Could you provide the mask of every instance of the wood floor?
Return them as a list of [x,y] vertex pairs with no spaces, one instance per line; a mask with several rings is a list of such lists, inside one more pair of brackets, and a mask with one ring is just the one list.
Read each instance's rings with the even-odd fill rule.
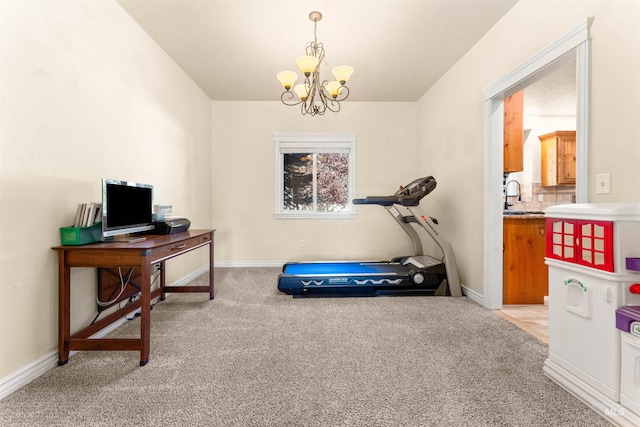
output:
[[538,304],[540,305],[503,305],[502,310],[495,310],[495,313],[510,322],[534,336],[543,342],[548,344],[548,305]]

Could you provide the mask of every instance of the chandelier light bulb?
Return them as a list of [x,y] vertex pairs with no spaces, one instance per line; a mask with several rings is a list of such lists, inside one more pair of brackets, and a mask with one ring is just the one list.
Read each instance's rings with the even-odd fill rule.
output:
[[294,87],[295,92],[303,102],[309,95],[309,85],[305,84],[299,84]]
[[298,76],[295,72],[289,71],[283,71],[277,74],[277,78],[285,89],[285,90],[289,91],[292,86],[293,88],[293,86],[298,78]]
[[327,83],[325,87],[331,96],[331,97],[335,99],[340,94],[342,87],[342,85],[337,81],[332,81],[328,83]]
[[340,84],[344,86],[354,72],[354,68],[346,65],[336,66],[336,67],[332,69],[332,73],[336,79]]
[[296,64],[304,75],[308,77],[313,73],[318,65],[319,61],[317,57],[311,56],[303,56],[296,59]]

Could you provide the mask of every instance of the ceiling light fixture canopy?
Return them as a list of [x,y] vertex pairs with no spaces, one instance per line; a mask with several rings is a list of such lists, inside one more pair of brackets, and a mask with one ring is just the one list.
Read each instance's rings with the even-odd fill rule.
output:
[[322,13],[314,11],[309,14],[309,18],[314,24],[314,41],[308,42],[305,48],[306,55],[296,59],[296,64],[305,78],[302,84],[295,85],[299,75],[292,71],[283,71],[277,74],[277,78],[285,90],[281,96],[281,100],[285,105],[292,106],[301,105],[301,111],[303,115],[308,114],[312,116],[323,115],[328,110],[337,113],[340,109],[340,102],[346,99],[349,95],[349,90],[346,84],[354,70],[351,66],[343,65],[336,67],[331,71],[336,80],[328,82],[327,80],[321,81],[320,76],[320,65],[325,61],[325,53],[322,43],[317,42],[317,22],[322,19]]

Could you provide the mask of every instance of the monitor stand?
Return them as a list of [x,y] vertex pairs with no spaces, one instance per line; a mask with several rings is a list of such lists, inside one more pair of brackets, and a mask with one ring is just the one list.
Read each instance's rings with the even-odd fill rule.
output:
[[134,243],[144,241],[146,240],[146,237],[142,236],[130,235],[118,235],[120,236],[115,236],[107,237],[103,239],[103,242],[108,243]]

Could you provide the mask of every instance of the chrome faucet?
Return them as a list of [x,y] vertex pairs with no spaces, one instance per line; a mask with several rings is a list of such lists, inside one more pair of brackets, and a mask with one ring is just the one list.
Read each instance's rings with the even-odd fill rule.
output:
[[508,181],[507,181],[504,188],[505,194],[504,210],[507,210],[509,206],[513,206],[512,205],[508,203],[508,196],[509,198],[508,189],[508,185],[512,182],[516,183],[518,191],[517,192],[517,201],[521,203],[521,194],[520,183],[516,180],[510,180]]

